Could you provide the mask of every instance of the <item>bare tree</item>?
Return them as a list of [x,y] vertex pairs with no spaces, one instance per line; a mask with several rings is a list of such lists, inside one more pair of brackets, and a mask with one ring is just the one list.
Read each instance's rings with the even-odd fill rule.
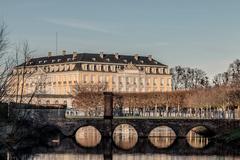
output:
[[205,88],[209,86],[209,79],[207,76],[206,72],[203,71],[203,70],[196,68],[195,69],[187,67],[175,66],[177,67],[171,68],[171,72],[173,79],[173,88],[176,90],[184,90],[198,88]]
[[104,97],[103,93],[106,89],[106,85],[105,83],[93,84],[92,83],[82,84],[81,83],[76,85],[72,95],[74,100],[73,99],[73,103],[74,107],[85,112],[85,115],[89,116],[93,116],[95,114],[99,114],[101,113],[98,113],[103,111]]

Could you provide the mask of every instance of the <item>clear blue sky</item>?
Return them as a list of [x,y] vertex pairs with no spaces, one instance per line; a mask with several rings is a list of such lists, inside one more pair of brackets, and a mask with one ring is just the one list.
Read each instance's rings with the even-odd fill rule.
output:
[[98,52],[103,51],[107,53],[118,52],[124,54],[132,54],[137,53],[145,55],[151,54],[160,61],[167,64],[171,67],[176,65],[180,65],[200,68],[204,70],[211,76],[217,73],[225,71],[230,63],[235,59],[240,57],[240,0],[37,0],[0,0],[0,21],[4,21],[8,25],[9,37],[12,43],[18,43],[25,40],[29,41],[31,48],[36,50],[35,56],[46,56],[48,51],[55,51],[55,35],[58,31],[58,50],[60,51],[64,49],[68,52],[76,51],[81,52]]

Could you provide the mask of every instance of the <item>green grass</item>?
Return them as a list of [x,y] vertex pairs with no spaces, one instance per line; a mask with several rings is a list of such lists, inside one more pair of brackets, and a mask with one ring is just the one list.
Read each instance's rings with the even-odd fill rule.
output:
[[236,129],[235,129],[231,131],[228,133],[223,134],[215,137],[216,140],[219,141],[226,143],[233,143],[240,142],[240,128]]

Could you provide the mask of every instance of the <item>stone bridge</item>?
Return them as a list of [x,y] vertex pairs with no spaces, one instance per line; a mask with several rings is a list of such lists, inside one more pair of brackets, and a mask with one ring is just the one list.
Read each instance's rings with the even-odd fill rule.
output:
[[90,119],[84,118],[86,119],[69,119],[54,121],[49,121],[46,125],[53,126],[60,130],[65,136],[74,136],[77,130],[82,127],[87,126],[93,126],[100,132],[103,137],[111,137],[114,130],[118,125],[123,124],[128,124],[134,127],[137,132],[139,137],[148,137],[149,133],[155,128],[161,126],[167,126],[171,128],[175,133],[177,137],[186,137],[189,131],[193,128],[199,126],[204,126],[208,131],[212,133],[212,135],[216,135],[220,133],[224,133],[226,132],[240,127],[240,120],[236,120],[230,119],[229,120],[223,119],[132,119],[124,118],[102,119],[96,118]]
[[93,126],[101,133],[102,137],[111,137],[114,130],[118,125],[123,124],[128,124],[135,128],[138,134],[138,137],[148,137],[149,133],[155,128],[161,126],[167,126],[171,128],[175,133],[177,137],[186,137],[189,131],[193,128],[198,126],[202,126],[206,128],[208,132],[214,135],[221,133],[226,133],[226,132],[240,127],[240,120],[232,119],[178,119],[180,118],[172,119],[152,119],[149,117],[141,117],[131,118],[125,117],[119,118],[113,117],[113,93],[107,91],[104,95],[104,118],[98,118],[90,117],[92,118],[72,119],[68,119],[64,117],[58,117],[55,121],[53,117],[53,119],[47,121],[47,125],[54,126],[61,131],[64,135],[69,136],[74,136],[77,130],[82,127],[87,126]]

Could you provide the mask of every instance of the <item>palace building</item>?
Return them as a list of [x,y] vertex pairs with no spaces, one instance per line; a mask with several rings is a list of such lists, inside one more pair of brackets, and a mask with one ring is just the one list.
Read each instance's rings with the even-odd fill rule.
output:
[[[138,54],[132,55],[119,55],[118,53],[112,54],[105,54],[101,51],[99,54],[87,53],[79,53],[73,52],[73,54],[66,54],[66,51],[63,51],[62,55],[53,56],[51,52],[48,53],[49,56],[30,59],[25,63],[18,66],[14,69],[13,74],[15,77],[14,84],[18,86],[18,89],[13,93],[16,95],[22,95],[23,102],[31,101],[31,103],[46,105],[55,104],[55,105],[62,104],[72,107],[72,98],[71,94],[74,87],[78,84],[95,84],[102,83],[106,84],[106,91],[113,92],[164,92],[172,90],[172,78],[167,65],[161,63],[153,58],[151,55],[147,56],[139,56]],[[19,101],[20,97],[15,100]]]

